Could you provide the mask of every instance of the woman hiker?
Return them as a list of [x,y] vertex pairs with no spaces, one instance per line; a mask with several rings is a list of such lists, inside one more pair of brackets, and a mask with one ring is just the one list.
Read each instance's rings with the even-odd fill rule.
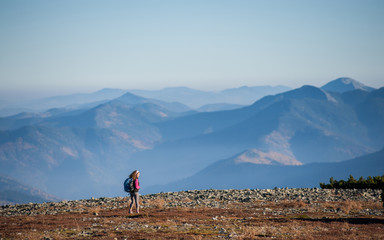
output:
[[138,170],[136,170],[132,172],[129,177],[133,179],[133,184],[134,188],[130,191],[131,204],[130,205],[129,213],[132,213],[132,210],[134,202],[135,202],[136,209],[136,213],[139,213],[139,191],[140,187],[138,177],[139,179],[140,173]]

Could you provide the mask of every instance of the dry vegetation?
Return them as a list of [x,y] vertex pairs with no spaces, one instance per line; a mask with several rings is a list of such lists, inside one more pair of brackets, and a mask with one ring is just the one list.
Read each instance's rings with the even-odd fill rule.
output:
[[[164,199],[143,200],[143,208],[140,214],[128,214],[127,198],[120,198],[118,204],[122,209],[107,210],[99,206],[92,207],[76,206],[81,210],[71,213],[61,212],[57,214],[38,214],[34,216],[0,216],[0,239],[7,239],[219,239],[328,239],[384,239],[384,219],[382,206],[381,202],[365,201],[328,202],[280,201],[275,202],[269,201],[232,202],[224,203],[221,207],[213,208],[204,206],[198,207],[169,207]],[[182,202],[191,202],[191,199],[185,198]],[[376,214],[371,214],[373,210]]]

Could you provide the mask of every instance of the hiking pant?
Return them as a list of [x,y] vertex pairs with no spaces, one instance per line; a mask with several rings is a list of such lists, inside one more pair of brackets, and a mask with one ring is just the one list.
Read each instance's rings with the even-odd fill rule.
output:
[[130,192],[130,196],[131,200],[130,208],[131,210],[134,202],[135,202],[136,207],[136,211],[139,211],[139,192]]

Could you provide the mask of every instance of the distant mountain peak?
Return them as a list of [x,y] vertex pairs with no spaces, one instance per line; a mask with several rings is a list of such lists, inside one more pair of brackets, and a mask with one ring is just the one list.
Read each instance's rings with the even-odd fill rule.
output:
[[116,100],[131,104],[135,104],[142,103],[146,102],[146,99],[142,97],[136,95],[129,92],[126,92],[126,93],[119,97],[114,100]]
[[300,88],[295,89],[287,92],[281,93],[280,95],[290,99],[301,99],[306,98],[315,99],[326,100],[336,102],[336,100],[328,93],[322,89],[309,85],[305,85]]
[[238,164],[241,163],[251,163],[255,164],[274,165],[301,165],[303,164],[299,161],[291,157],[278,152],[268,151],[270,152],[265,152],[255,149],[248,149],[235,157],[234,161]]
[[94,93],[95,94],[99,93],[100,94],[110,94],[114,96],[115,98],[116,96],[112,94],[119,94],[123,95],[123,94],[128,91],[116,88],[104,88],[100,90],[99,90]]
[[329,82],[320,88],[326,91],[339,92],[341,93],[349,91],[358,90],[368,91],[369,92],[374,90],[374,88],[367,86],[362,83],[355,80],[351,78],[346,77],[342,77]]

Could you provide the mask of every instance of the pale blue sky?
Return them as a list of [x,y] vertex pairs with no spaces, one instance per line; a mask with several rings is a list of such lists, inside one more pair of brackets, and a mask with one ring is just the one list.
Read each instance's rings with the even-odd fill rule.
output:
[[294,88],[306,84],[321,86],[331,80],[344,76],[351,77],[373,87],[384,86],[384,0],[325,0],[319,1],[279,0],[251,1],[233,0],[156,1],[134,0],[115,1],[75,0],[56,1],[48,0],[0,0],[0,99],[12,96],[46,96],[79,92],[90,92],[105,88],[140,89],[159,89],[172,86],[185,86],[203,90],[219,90],[232,87],[267,85],[286,85]]

